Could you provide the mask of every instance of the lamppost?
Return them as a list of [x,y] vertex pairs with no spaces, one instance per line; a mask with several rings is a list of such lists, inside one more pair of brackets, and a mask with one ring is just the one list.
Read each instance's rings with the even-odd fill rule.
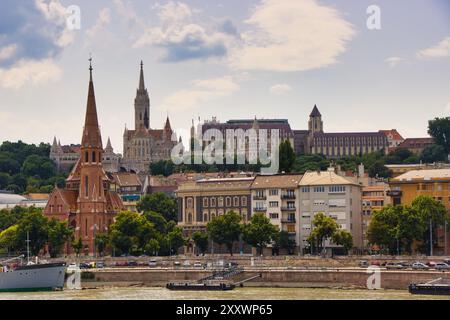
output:
[[94,258],[96,258],[96,230],[98,230],[99,229],[97,224],[94,224],[91,228],[92,231],[93,229],[93,237],[94,243],[93,250]]
[[429,225],[430,229],[430,256],[433,256],[433,244],[432,229],[432,220],[430,217],[430,227]]

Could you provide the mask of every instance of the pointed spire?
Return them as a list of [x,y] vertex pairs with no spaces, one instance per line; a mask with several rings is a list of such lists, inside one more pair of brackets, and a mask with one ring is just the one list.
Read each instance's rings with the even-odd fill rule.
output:
[[110,137],[108,137],[107,146],[106,144],[105,152],[109,153],[113,153],[113,149],[110,139]]
[[92,63],[92,58],[90,58],[90,68],[89,66],[90,76],[86,113],[85,122],[83,133],[82,142],[82,147],[87,147],[89,146],[98,148],[102,148],[102,143],[98,120],[96,105],[95,96],[94,86],[92,76],[92,70],[93,72]]
[[144,73],[143,70],[143,62],[141,59],[140,69],[140,73],[139,90],[141,91],[145,91]]
[[56,137],[55,135],[53,141],[52,145],[53,147],[57,147],[58,146]]
[[171,131],[171,126],[170,121],[168,116],[167,115],[165,126],[164,128],[166,129],[164,130]]
[[310,117],[321,117],[321,114],[318,109],[316,105],[314,105],[314,107],[310,115]]

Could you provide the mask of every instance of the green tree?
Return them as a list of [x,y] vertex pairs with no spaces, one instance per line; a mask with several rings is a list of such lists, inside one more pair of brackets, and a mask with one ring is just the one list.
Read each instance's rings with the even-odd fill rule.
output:
[[77,240],[73,240],[71,244],[73,248],[77,255],[78,256],[79,256],[83,248],[82,238],[78,238]]
[[154,239],[150,239],[146,245],[145,246],[144,250],[147,254],[155,256],[159,254],[158,253],[160,249],[160,244],[158,240]]
[[233,255],[233,243],[238,240],[241,234],[240,215],[233,211],[229,211],[223,215],[216,217],[210,221],[207,225],[207,231],[210,237],[215,243],[226,246],[230,254]]
[[138,204],[137,208],[139,212],[146,212],[153,211],[159,213],[168,221],[172,220],[177,222],[177,215],[178,207],[176,199],[165,194],[166,193],[159,192],[144,196]]
[[420,158],[421,161],[425,163],[443,162],[447,161],[448,157],[447,153],[445,149],[442,145],[438,145],[434,144],[433,145],[427,146],[422,152]]
[[0,172],[0,189],[6,189],[8,185],[9,185],[11,180],[11,176],[8,173]]
[[197,231],[193,233],[192,238],[194,240],[195,244],[200,251],[203,256],[206,252],[208,247],[209,238],[207,233],[205,232],[204,232]]
[[275,247],[277,252],[279,248],[287,250],[287,251],[289,255],[293,254],[294,249],[296,245],[296,244],[295,240],[290,237],[288,232],[283,230],[276,234],[275,238],[274,249]]
[[96,252],[101,256],[103,256],[104,253],[109,244],[110,241],[109,236],[107,233],[99,233],[101,234],[96,234],[95,239]]
[[280,144],[279,149],[279,171],[288,173],[291,172],[295,162],[296,158],[295,152],[294,151],[289,140],[285,140]]
[[378,159],[369,169],[369,174],[371,177],[388,178],[392,176],[392,172],[384,165],[383,161],[379,160]]
[[444,148],[446,153],[449,154],[450,152],[450,117],[445,117],[443,118],[437,118],[429,121],[428,129],[428,133],[435,139],[436,144],[440,145]]
[[245,242],[257,248],[258,254],[262,255],[264,249],[270,241],[274,241],[278,232],[278,228],[271,223],[269,218],[268,218],[262,213],[257,213],[252,216],[250,223],[243,226],[243,238]]
[[353,238],[351,234],[351,233],[346,230],[341,229],[337,229],[332,236],[332,242],[343,247],[346,254],[348,254],[349,250],[351,250],[353,246]]
[[27,233],[29,234],[30,246],[30,250],[32,255],[36,256],[44,246],[47,242],[48,238],[48,219],[42,214],[42,210],[32,207],[31,207],[21,220],[18,221],[18,232],[17,236],[18,244],[24,252],[26,247]]
[[66,222],[63,222],[55,219],[51,219],[48,223],[48,243],[49,253],[52,258],[55,258],[59,254],[60,254],[65,244],[72,239],[73,235],[73,230],[68,227]]
[[318,212],[314,217],[312,223],[314,227],[311,232],[309,237],[309,241],[311,245],[311,247],[315,247],[318,253],[324,246],[324,241],[331,238],[334,234],[339,228],[339,226],[335,220],[330,217],[326,216],[323,212]]
[[186,243],[186,239],[183,237],[182,228],[178,227],[175,227],[172,231],[168,233],[167,238],[169,242],[170,248],[173,252],[177,253],[180,247],[184,246]]
[[17,247],[18,242],[17,238],[18,230],[18,225],[14,225],[0,232],[0,249],[4,249],[8,252],[14,251]]
[[55,164],[48,158],[34,154],[27,157],[22,166],[22,171],[25,175],[32,176],[37,176],[43,179],[47,179],[55,175],[56,171]]

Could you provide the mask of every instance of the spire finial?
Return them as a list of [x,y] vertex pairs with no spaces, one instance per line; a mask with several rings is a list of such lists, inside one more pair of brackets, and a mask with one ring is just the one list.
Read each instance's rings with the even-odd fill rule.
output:
[[92,82],[92,73],[93,69],[92,64],[92,55],[90,52],[89,57],[89,64],[90,78]]

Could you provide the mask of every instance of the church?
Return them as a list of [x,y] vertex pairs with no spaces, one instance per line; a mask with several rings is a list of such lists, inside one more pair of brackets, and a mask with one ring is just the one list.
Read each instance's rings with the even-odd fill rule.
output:
[[141,62],[139,83],[134,104],[135,114],[135,128],[132,130],[125,128],[123,135],[123,157],[121,161],[121,167],[128,171],[133,171],[137,173],[144,173],[149,171],[150,163],[162,160],[169,160],[171,156],[171,152],[173,148],[178,142],[175,132],[172,130],[169,118],[168,116],[163,129],[152,129],[150,126],[150,100],[148,91],[145,85],[144,78],[143,63]]
[[[102,162],[104,152],[98,120],[91,64],[90,69],[90,77],[85,121],[78,158],[66,181],[66,187],[54,189],[44,210],[44,214],[49,218],[55,218],[61,221],[67,221],[69,226],[75,230],[75,239],[81,239],[83,246],[83,253],[95,253],[94,245],[96,234],[108,232],[108,228],[114,221],[115,215],[125,208],[118,194],[110,190],[112,181],[105,172]],[[67,252],[71,253],[71,248],[67,244]]]

